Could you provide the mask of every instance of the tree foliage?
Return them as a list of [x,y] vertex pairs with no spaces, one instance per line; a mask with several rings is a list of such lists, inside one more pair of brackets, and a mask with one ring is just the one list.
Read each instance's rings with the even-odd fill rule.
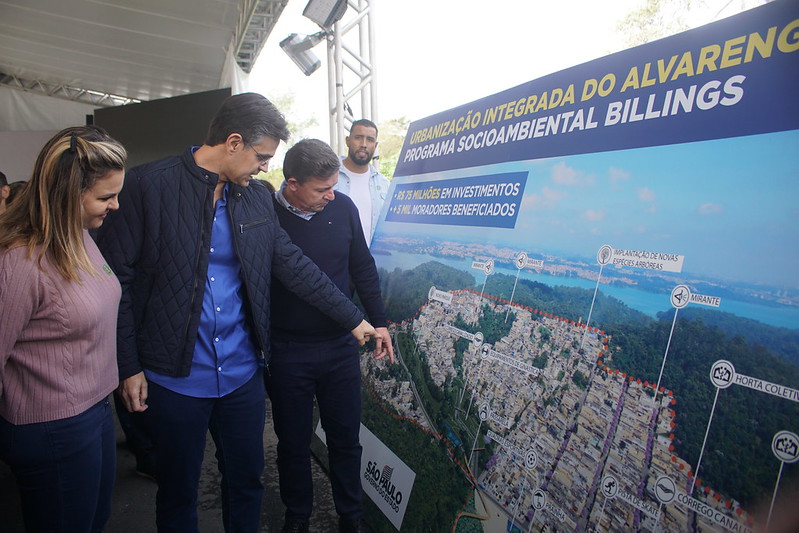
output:
[[295,105],[294,94],[290,93],[280,93],[282,94],[270,95],[267,97],[283,114],[288,123],[288,128],[291,134],[286,146],[290,147],[298,141],[307,137],[307,131],[311,128],[319,124],[315,116],[303,116],[295,110]]
[[431,285],[444,291],[473,286],[476,281],[472,275],[435,262],[429,262],[418,266],[412,270],[402,270],[398,268],[390,273],[383,269],[378,270],[381,280],[381,289],[388,319],[395,322],[400,322],[408,318],[415,316],[422,304],[426,302]]
[[[799,368],[780,359],[763,346],[749,344],[741,335],[729,336],[718,328],[705,325],[701,319],[692,320],[680,318],[677,322],[666,359],[661,385],[673,391],[676,404],[675,446],[677,453],[692,465],[697,464],[706,430],[710,421],[710,429],[699,475],[708,484],[723,494],[734,496],[747,507],[762,503],[772,491],[777,463],[771,451],[771,440],[779,430],[798,431],[799,407],[796,403],[763,392],[735,386],[720,390],[712,421],[709,419],[716,390],[709,378],[710,367],[717,361],[723,359],[732,362],[737,373],[788,386],[799,382]],[[642,327],[620,328],[613,336],[613,366],[633,376],[656,383],[671,329],[671,320],[660,320]],[[783,478],[790,483],[799,482],[799,465],[786,465]]]
[[382,122],[378,124],[379,132],[378,136],[379,142],[379,158],[376,163],[381,173],[389,179],[392,179],[398,160],[410,123],[410,121],[404,117],[403,117]]
[[618,25],[618,29],[625,37],[625,44],[631,47],[639,45],[677,33],[688,29],[688,25],[685,21],[684,14],[697,2],[693,0],[646,0],[639,8],[629,13]]
[[[754,345],[762,345],[784,360],[799,367],[799,330],[783,328],[769,325],[752,319],[740,317],[720,310],[690,306],[680,311],[680,318],[700,320],[708,326],[715,327],[732,337],[740,335]],[[658,318],[671,321],[673,316],[673,310],[662,314]]]
[[[380,440],[388,445],[416,474],[413,489],[408,500],[408,506],[403,523],[403,531],[449,531],[455,516],[471,493],[471,486],[458,466],[451,461],[444,439],[439,439],[410,422],[397,420],[388,415],[368,392],[364,392],[362,421]],[[375,533],[396,533],[396,530],[369,498],[364,498],[367,518]]]

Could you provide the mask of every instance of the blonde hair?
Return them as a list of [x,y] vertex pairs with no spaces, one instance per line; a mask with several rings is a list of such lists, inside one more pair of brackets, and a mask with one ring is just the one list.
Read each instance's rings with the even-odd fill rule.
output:
[[4,213],[0,214],[0,250],[21,246],[27,246],[30,258],[36,253],[40,268],[44,257],[48,256],[59,273],[67,280],[80,281],[78,270],[94,272],[83,244],[83,235],[81,194],[92,187],[98,179],[102,178],[112,171],[123,170],[127,159],[125,148],[101,129],[93,126],[69,127],[59,132],[46,143],[37,157],[31,179]]

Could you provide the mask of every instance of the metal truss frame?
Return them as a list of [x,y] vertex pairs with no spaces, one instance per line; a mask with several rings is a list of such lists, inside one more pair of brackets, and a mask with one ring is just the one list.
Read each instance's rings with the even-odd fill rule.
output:
[[[330,144],[340,155],[345,153],[345,138],[350,125],[355,119],[366,118],[377,123],[377,90],[375,60],[375,30],[372,18],[375,0],[348,0],[348,9],[343,20],[334,24],[332,33],[328,37],[328,88],[330,119]],[[355,118],[350,102],[357,103],[361,110],[359,116]],[[354,83],[351,89],[345,91],[345,81]]]

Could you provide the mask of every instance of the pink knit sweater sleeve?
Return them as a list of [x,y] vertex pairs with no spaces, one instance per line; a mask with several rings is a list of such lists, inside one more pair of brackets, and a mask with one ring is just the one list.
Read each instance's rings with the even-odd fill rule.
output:
[[5,252],[0,252],[0,400],[3,396],[4,371],[16,342],[24,328],[30,320],[34,304],[39,301],[38,288],[38,269],[33,261],[27,258],[27,248],[21,247]]

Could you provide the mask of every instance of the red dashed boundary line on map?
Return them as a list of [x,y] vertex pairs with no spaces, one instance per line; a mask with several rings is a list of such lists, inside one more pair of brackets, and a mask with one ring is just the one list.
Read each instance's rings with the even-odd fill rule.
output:
[[[473,486],[477,485],[472,473],[466,467],[455,455],[448,439],[422,426],[416,421],[388,410],[368,383],[362,381],[383,411],[396,419],[407,421],[414,424],[421,429],[445,444],[452,459],[463,471]],[[569,319],[563,317],[488,294],[483,294],[482,297],[496,302],[514,307],[555,320],[567,323],[585,329],[587,324]],[[604,337],[602,341],[602,350],[598,353],[597,366],[610,374],[620,374],[622,378],[645,388],[655,389],[658,385],[629,376],[617,369],[613,369],[603,364],[602,358],[608,351],[608,338]],[[708,485],[703,485],[701,478],[696,478],[696,488],[719,502],[725,497],[719,492],[714,490]],[[671,461],[679,471],[689,469],[687,475],[689,479],[693,479],[693,472],[689,470],[692,467],[675,455],[671,455]],[[427,302],[418,308],[413,318],[404,319],[400,324],[392,323],[398,326],[408,323],[418,318]],[[673,395],[673,391],[667,390],[661,385],[659,392],[670,397],[670,405],[675,406],[677,402]],[[465,288],[448,292],[457,294],[466,292],[479,295],[477,291]],[[670,410],[671,419],[670,427],[673,431],[676,426],[675,420],[676,414],[675,410]],[[594,332],[601,336],[605,336],[605,332],[595,327],[589,327],[589,331]],[[726,499],[723,504],[729,509],[736,503],[730,499]],[[742,507],[737,506],[734,512],[741,517],[745,512]],[[747,513],[746,520],[750,526],[754,524],[754,518]],[[669,440],[673,442],[675,433],[669,433]],[[670,443],[668,448],[670,452],[674,452],[674,445]],[[461,508],[462,513],[468,503],[468,499]]]

